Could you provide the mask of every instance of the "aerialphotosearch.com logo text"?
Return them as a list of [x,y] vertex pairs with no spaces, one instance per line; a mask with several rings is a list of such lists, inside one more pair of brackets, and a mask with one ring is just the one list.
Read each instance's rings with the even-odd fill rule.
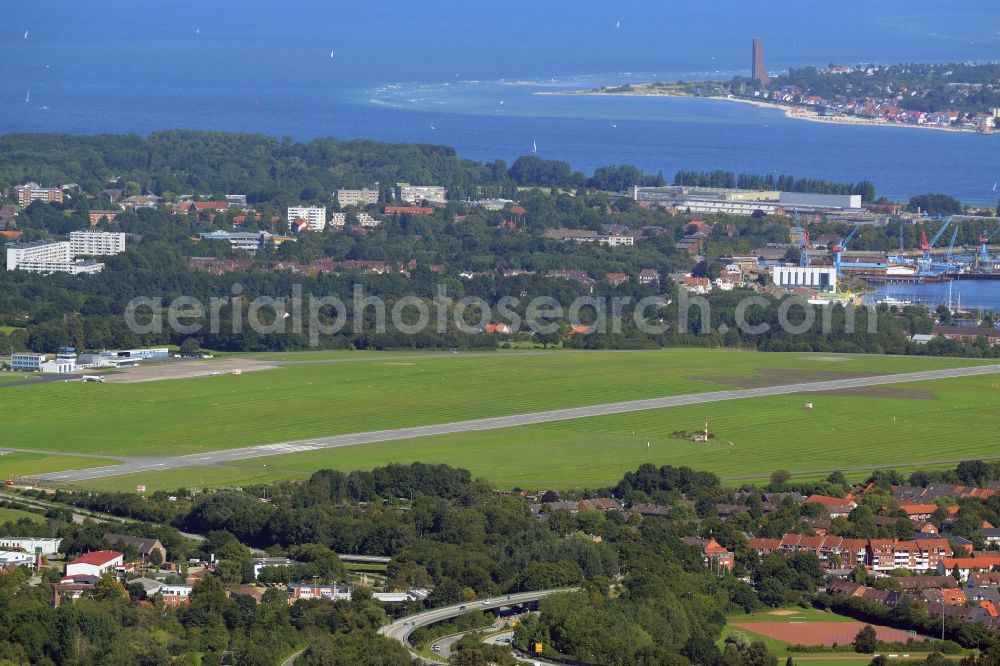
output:
[[[553,334],[562,322],[587,334],[620,334],[628,321],[642,334],[659,335],[670,329],[665,310],[674,303],[658,295],[636,300],[630,297],[577,297],[567,307],[551,296],[536,296],[525,304],[518,297],[504,296],[492,304],[474,295],[455,300],[448,296],[446,285],[437,285],[434,299],[405,296],[389,302],[375,295],[366,295],[360,285],[354,286],[349,308],[339,296],[303,295],[302,285],[293,285],[290,297],[261,296],[248,300],[242,284],[234,283],[227,297],[211,297],[208,303],[190,296],[179,296],[168,303],[162,298],[139,296],[128,302],[124,315],[128,329],[138,335],[161,334],[166,330],[178,335],[221,334],[224,327],[235,336],[249,329],[259,336],[308,333],[310,346],[318,346],[322,336],[332,336],[343,332],[383,334],[390,330],[406,335],[417,335],[432,330],[441,335],[457,330],[468,335],[482,333],[490,323],[503,322],[510,333]],[[703,334],[713,332],[710,301],[702,296],[691,296],[682,289],[677,297],[676,332]],[[783,299],[777,309],[777,325],[783,332],[800,335],[815,330],[816,308],[800,297],[793,296]],[[767,308],[772,304],[762,296],[751,295],[739,300],[733,311],[734,326],[745,335],[767,335],[774,327],[754,314],[754,308]],[[833,327],[832,306],[820,309],[820,332],[830,333]],[[844,308],[843,333],[855,333],[854,308]],[[876,317],[868,316],[866,332],[875,333]],[[715,330],[724,334],[731,328],[723,323]]]

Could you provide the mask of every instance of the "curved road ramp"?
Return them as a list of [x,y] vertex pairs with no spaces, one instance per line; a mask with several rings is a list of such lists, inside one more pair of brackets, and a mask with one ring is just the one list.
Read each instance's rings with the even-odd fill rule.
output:
[[408,637],[418,628],[444,621],[475,611],[489,610],[538,601],[552,594],[575,591],[580,588],[561,588],[556,589],[510,594],[482,600],[471,601],[430,610],[401,618],[380,628],[378,633],[399,642],[424,663],[435,664],[439,662],[429,660],[413,651]]

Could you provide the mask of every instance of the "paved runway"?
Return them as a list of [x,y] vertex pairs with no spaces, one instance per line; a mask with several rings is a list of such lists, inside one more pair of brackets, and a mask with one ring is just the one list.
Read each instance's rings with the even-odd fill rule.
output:
[[446,435],[472,431],[481,431],[680,406],[769,396],[851,389],[909,382],[993,374],[1000,373],[1000,365],[989,365],[867,377],[852,378],[767,387],[718,391],[621,402],[415,427],[347,434],[170,457],[125,459],[121,464],[94,468],[56,472],[40,475],[41,480],[51,483],[65,483],[145,472],[163,471],[188,467],[201,467],[217,465],[248,459],[422,437]]

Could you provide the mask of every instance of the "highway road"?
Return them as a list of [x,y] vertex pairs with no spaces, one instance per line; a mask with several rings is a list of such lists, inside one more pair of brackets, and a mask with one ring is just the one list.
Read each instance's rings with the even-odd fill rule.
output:
[[930,371],[850,378],[745,389],[726,390],[595,405],[430,425],[340,435],[169,457],[147,458],[123,458],[122,464],[56,472],[40,475],[42,481],[50,483],[66,483],[146,472],[166,471],[188,467],[204,467],[263,457],[431,436],[438,436],[473,431],[482,431],[681,406],[770,396],[852,389],[901,383],[994,374],[1000,373],[1000,365],[986,365]]
[[[417,628],[430,625],[478,610],[487,610],[537,601],[552,594],[560,592],[573,591],[578,588],[562,588],[557,589],[511,594],[483,600],[478,600],[439,608],[404,617],[380,628],[378,633],[401,643],[404,647],[411,648],[409,637]],[[412,653],[426,663],[439,663]]]

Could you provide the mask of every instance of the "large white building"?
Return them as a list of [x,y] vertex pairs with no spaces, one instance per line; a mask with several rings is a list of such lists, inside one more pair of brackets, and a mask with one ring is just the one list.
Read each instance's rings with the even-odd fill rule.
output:
[[215,231],[200,234],[201,240],[212,240],[229,242],[232,248],[247,251],[255,252],[269,242],[273,242],[273,236],[267,232],[236,232]]
[[772,279],[775,285],[786,288],[803,287],[814,288],[821,291],[836,291],[837,285],[837,269],[833,267],[810,267],[788,266],[776,266],[771,269]]
[[6,536],[0,538],[0,548],[7,549],[15,549],[23,551],[27,553],[38,553],[47,556],[57,554],[62,538],[13,537]]
[[[10,365],[12,370],[24,372],[37,372],[41,370],[41,365],[45,362],[46,358],[45,354],[22,353],[15,353],[11,355]],[[0,547],[6,545],[0,540]]]
[[70,232],[70,248],[72,256],[92,256],[115,255],[125,251],[125,234],[120,232],[110,232],[91,230]]
[[813,194],[815,193],[781,192],[779,196],[779,202],[787,208],[797,206],[817,208],[861,209],[862,195]]
[[290,224],[296,220],[304,220],[308,225],[309,230],[314,231],[323,231],[326,226],[326,207],[289,207],[287,210],[287,219]]
[[66,564],[65,576],[86,575],[99,577],[118,566],[123,565],[123,553],[115,551],[104,550],[87,553]]
[[412,203],[418,203],[423,201],[427,201],[445,203],[447,191],[444,187],[438,186],[414,186],[407,183],[397,183],[395,193],[397,200]]
[[6,247],[6,267],[7,271],[18,270],[46,273],[62,272],[72,274],[91,273],[100,273],[103,269],[105,264],[89,261],[73,261],[70,241],[40,241],[36,242],[12,244]]
[[765,214],[774,214],[782,207],[777,204],[768,202],[750,201],[740,201],[697,199],[688,199],[678,204],[676,208],[699,214],[716,214],[751,215],[758,211]]
[[6,249],[6,269],[9,271],[18,269],[23,262],[56,262],[69,263],[72,257],[70,243],[63,241],[36,241],[38,242],[17,243],[8,245]]
[[335,191],[334,195],[341,207],[352,206],[364,206],[378,203],[379,195],[378,189],[368,189],[364,188],[356,190],[340,189]]

